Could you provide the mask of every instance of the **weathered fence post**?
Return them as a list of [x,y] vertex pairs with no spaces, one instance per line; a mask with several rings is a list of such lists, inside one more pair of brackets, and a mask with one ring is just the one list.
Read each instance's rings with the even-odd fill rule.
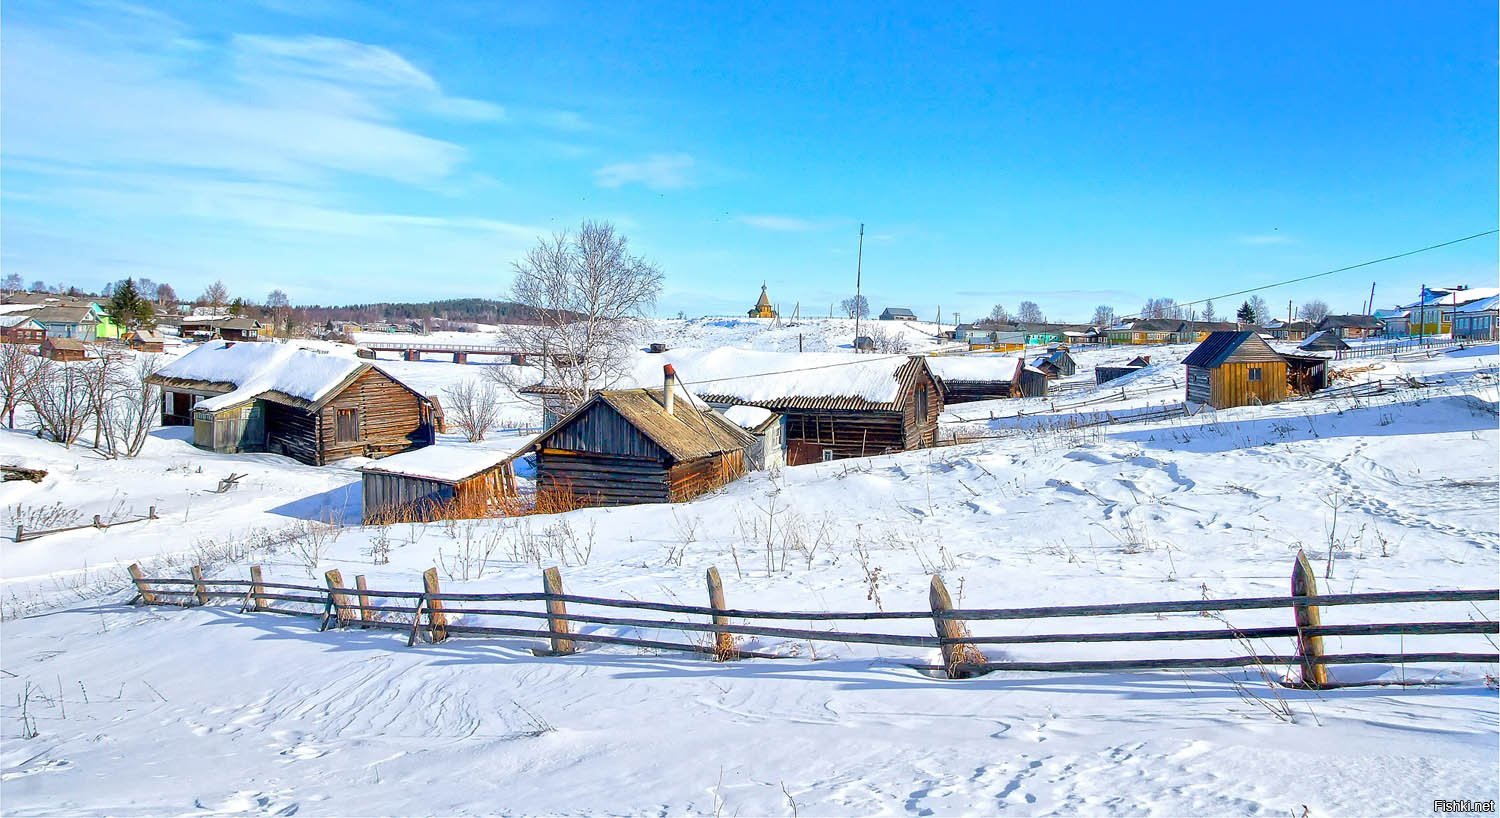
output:
[[431,597],[441,593],[437,571],[434,566],[423,573],[424,591],[428,596],[427,603],[430,639],[434,643],[445,641],[448,635],[446,630],[447,620],[443,610],[443,601]]
[[106,526],[102,523],[100,514],[94,514],[92,522],[93,527],[98,528],[105,528]]
[[153,505],[149,506],[147,519],[152,520],[158,519],[156,511],[156,507]]
[[973,644],[961,641],[969,636],[966,626],[962,621],[943,616],[954,608],[950,595],[939,575],[934,575],[931,581],[929,598],[937,636],[944,641],[941,648],[944,665],[949,678],[962,679],[979,675],[978,671],[959,667],[963,665],[985,665],[985,657]]
[[362,629],[367,627],[372,618],[372,613],[370,610],[370,599],[367,593],[366,575],[356,575],[356,587],[359,591],[359,607],[360,605],[359,617]]
[[24,533],[23,527],[20,523],[16,527],[15,538],[15,542],[22,542]]
[[325,579],[329,590],[330,600],[333,607],[338,626],[342,628],[347,625],[351,617],[349,611],[350,600],[347,593],[335,590],[343,587],[341,572],[337,569],[332,569],[325,572]]
[[[570,633],[570,622],[565,618],[557,618],[566,616],[566,604],[562,599],[548,598],[547,605],[549,631],[560,634]],[[543,571],[544,592],[550,595],[559,596],[564,594],[560,572],[557,567],[550,567]],[[551,636],[552,654],[570,654],[575,652],[574,642],[570,639],[562,636]]]
[[200,565],[194,565],[191,569],[191,574],[193,582],[195,596],[200,606],[206,606],[209,601],[208,592],[204,581],[203,570]]
[[[722,580],[716,567],[709,567],[706,576],[710,607],[717,611],[727,610]],[[714,633],[714,657],[716,661],[729,661],[739,658],[732,633],[725,631]],[[730,624],[728,617],[715,613],[712,617],[712,623],[717,626],[726,626]]]
[[133,563],[127,568],[137,589],[141,599],[144,604],[155,604],[159,601],[156,594],[147,584],[143,571],[138,563]]
[[263,582],[262,567],[258,565],[250,566],[251,587],[250,590],[250,610],[255,611],[259,611],[264,610],[264,603],[261,598],[263,591]]
[[[1319,661],[1324,654],[1323,637],[1304,632],[1304,628],[1318,628],[1321,624],[1320,609],[1318,605],[1294,603],[1295,624],[1298,630],[1298,654],[1301,659],[1302,686],[1312,688],[1323,688],[1328,686],[1327,666]],[[1299,549],[1292,574],[1291,587],[1292,595],[1298,597],[1314,597],[1318,595],[1314,571],[1311,567],[1304,552]]]

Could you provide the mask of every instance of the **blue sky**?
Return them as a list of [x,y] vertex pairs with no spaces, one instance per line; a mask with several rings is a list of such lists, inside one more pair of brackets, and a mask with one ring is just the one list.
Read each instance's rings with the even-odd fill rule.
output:
[[[1184,301],[1363,261],[1495,227],[1497,220],[1496,8],[1493,3],[1121,3],[1053,4],[361,3],[343,0],[144,4],[7,0],[4,10],[1,266],[26,278],[94,287],[126,275],[149,276],[191,297],[216,278],[253,301],[280,287],[301,304],[501,295],[512,263],[540,235],[591,218],[610,219],[668,274],[660,313],[725,314],[748,309],[765,279],[781,308],[819,315],[852,290],[859,223],[866,223],[865,287],[872,304],[972,317],[1031,298],[1053,319],[1084,320],[1102,302],[1128,314],[1153,295]],[[1375,280],[1377,305],[1414,298],[1419,284],[1496,284],[1498,243],[1490,237],[1421,256],[1264,293],[1271,305],[1321,296],[1339,311],[1357,309]]]

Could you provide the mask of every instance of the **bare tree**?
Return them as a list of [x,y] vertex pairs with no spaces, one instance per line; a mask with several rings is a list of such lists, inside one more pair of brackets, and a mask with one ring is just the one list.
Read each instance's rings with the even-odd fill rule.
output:
[[199,300],[203,305],[213,308],[216,312],[222,309],[229,301],[229,294],[227,288],[221,280],[217,280],[206,288]]
[[867,299],[862,294],[841,300],[840,305],[840,309],[850,318],[867,318],[870,313]]
[[161,389],[147,380],[157,367],[157,356],[138,356],[132,366],[117,365],[111,375],[111,387],[104,399],[104,404],[96,413],[97,421],[103,428],[102,445],[96,445],[102,455],[110,459],[122,457],[133,458],[139,455],[154,425],[161,398]]
[[24,401],[37,374],[39,359],[32,355],[28,346],[22,344],[9,343],[0,345],[0,403],[3,403],[3,413],[9,428],[15,428],[15,411],[17,406]]
[[0,290],[7,292],[16,292],[21,290],[23,282],[21,275],[15,272],[12,272],[5,275],[2,281],[0,279]]
[[1251,323],[1262,324],[1272,319],[1273,316],[1265,300],[1260,295],[1253,295],[1249,297],[1248,302],[1254,315],[1254,317]]
[[1028,323],[1042,323],[1046,321],[1045,316],[1039,305],[1032,301],[1027,300],[1020,303],[1018,309],[1017,316],[1017,320]]
[[1095,309],[1090,323],[1094,326],[1101,327],[1107,327],[1115,324],[1115,312],[1112,306],[1106,305],[1098,305]]
[[1329,306],[1322,299],[1312,299],[1303,303],[1297,310],[1297,315],[1304,320],[1314,324],[1320,323],[1329,313]]
[[476,378],[471,378],[443,390],[443,407],[446,421],[450,424],[464,432],[470,442],[481,441],[498,420],[500,412],[500,393],[493,382],[483,382]]
[[279,289],[275,289],[268,294],[265,306],[272,319],[273,334],[284,335],[289,334],[290,326],[291,305],[287,294]]
[[1203,321],[1211,322],[1217,320],[1217,316],[1215,310],[1212,300],[1209,300],[1205,302],[1202,314]]
[[992,308],[988,317],[990,321],[1004,323],[1012,320],[1010,315],[1006,309],[1002,304],[995,304]]
[[[606,222],[584,221],[576,233],[562,232],[541,240],[524,258],[514,264],[515,277],[508,297],[535,310],[534,323],[502,325],[501,340],[517,351],[541,357],[544,381],[563,390],[568,406],[579,405],[595,391],[613,386],[625,375],[635,350],[638,323],[654,305],[662,287],[663,273],[655,264],[630,253],[627,239]],[[511,389],[536,380],[534,373],[521,373],[522,367],[491,367],[489,372]]]
[[878,352],[892,354],[902,354],[910,351],[910,339],[903,332],[882,326],[877,326],[868,333],[874,348]]
[[178,298],[174,289],[168,284],[162,283],[157,285],[156,296],[156,300],[162,312],[170,312],[175,311],[178,302]]
[[1173,298],[1166,297],[1148,299],[1141,309],[1140,318],[1183,318],[1183,310]]
[[76,441],[88,424],[91,406],[89,393],[80,368],[68,364],[42,359],[35,364],[36,371],[26,391],[25,402],[32,410],[39,435],[69,447]]

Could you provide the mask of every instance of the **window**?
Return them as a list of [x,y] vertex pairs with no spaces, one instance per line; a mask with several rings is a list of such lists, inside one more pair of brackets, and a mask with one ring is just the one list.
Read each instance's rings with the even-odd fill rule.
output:
[[337,409],[336,430],[336,442],[341,443],[355,442],[360,439],[359,422],[359,413],[357,408]]
[[928,391],[925,385],[918,387],[916,394],[916,409],[919,422],[926,422],[929,414],[929,400]]
[[834,451],[830,448],[824,448],[821,453],[821,460],[824,462],[830,462],[834,460]]
[[1258,382],[1262,380],[1262,368],[1258,367],[1250,367],[1248,370],[1248,380],[1251,382]]

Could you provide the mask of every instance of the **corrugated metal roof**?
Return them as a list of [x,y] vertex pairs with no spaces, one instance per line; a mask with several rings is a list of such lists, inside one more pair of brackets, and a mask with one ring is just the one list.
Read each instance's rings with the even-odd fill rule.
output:
[[923,358],[914,356],[893,372],[898,386],[895,399],[888,402],[879,402],[856,396],[805,396],[795,395],[766,400],[748,400],[732,395],[712,393],[706,389],[697,393],[701,399],[712,404],[757,406],[775,411],[788,410],[888,411],[895,412],[902,411],[905,398],[924,374],[932,377]]
[[1255,331],[1241,331],[1237,332],[1217,331],[1212,333],[1184,359],[1183,363],[1189,367],[1213,368],[1223,364],[1240,349],[1242,345],[1249,343],[1255,346],[1263,359],[1271,359],[1279,356]]

